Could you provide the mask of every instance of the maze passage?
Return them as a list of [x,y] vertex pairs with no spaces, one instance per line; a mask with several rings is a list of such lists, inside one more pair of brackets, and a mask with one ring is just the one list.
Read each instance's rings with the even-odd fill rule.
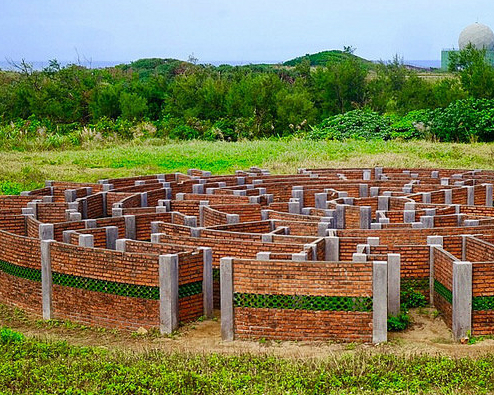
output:
[[372,169],[300,169],[295,175],[272,175],[266,170],[256,168],[218,176],[202,170],[128,178],[101,180],[97,183],[47,181],[44,188],[0,198],[0,302],[14,305],[48,319],[68,319],[87,324],[131,330],[159,327],[162,333],[172,333],[180,323],[212,316],[214,309],[221,309],[221,333],[223,340],[244,339],[318,340],[386,342],[388,317],[399,315],[402,304],[413,306],[415,299],[432,304],[438,310],[457,341],[469,335],[494,335],[494,244],[493,171],[433,169],[402,169],[377,167]]

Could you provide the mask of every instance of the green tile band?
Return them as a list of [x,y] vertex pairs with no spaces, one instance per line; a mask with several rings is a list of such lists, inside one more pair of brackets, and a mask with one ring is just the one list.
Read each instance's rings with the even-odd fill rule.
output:
[[439,295],[443,297],[448,303],[452,304],[452,291],[447,288],[441,283],[435,279],[434,280],[434,291]]
[[494,310],[494,296],[484,296],[480,297],[473,297],[472,302],[472,310],[476,311],[489,310]]
[[240,293],[234,293],[234,307],[266,308],[279,309],[311,310],[316,311],[353,311],[372,312],[372,297],[352,297],[330,296],[289,295],[272,295],[262,294]]
[[[132,297],[155,300],[159,300],[159,287],[155,286],[148,286],[115,282],[53,272],[52,273],[53,284],[92,291],[128,297]],[[4,261],[0,261],[0,270],[10,275],[35,281],[41,281],[41,270],[28,268],[12,264]],[[202,293],[202,281],[185,284],[179,286],[179,298],[182,298]]]
[[424,290],[429,288],[429,277],[418,277],[414,278],[405,278],[401,279],[401,286],[402,290],[407,289],[409,289]]

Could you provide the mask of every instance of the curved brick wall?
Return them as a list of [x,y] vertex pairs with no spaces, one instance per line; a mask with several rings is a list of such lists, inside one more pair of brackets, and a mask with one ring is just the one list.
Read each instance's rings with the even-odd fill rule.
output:
[[[176,321],[189,321],[210,313],[212,299],[216,308],[220,307],[220,260],[226,257],[232,257],[232,300],[225,300],[232,306],[231,331],[232,337],[313,340],[371,341],[376,339],[379,289],[374,287],[373,261],[385,261],[390,271],[390,254],[399,254],[400,286],[422,293],[442,314],[447,324],[457,332],[469,325],[473,335],[494,334],[494,223],[492,192],[494,172],[439,169],[301,169],[297,175],[272,175],[262,169],[252,168],[232,175],[218,176],[193,168],[186,174],[177,173],[104,180],[94,184],[48,181],[44,188],[14,196],[0,196],[0,300],[41,315],[86,323],[128,329],[160,327],[164,331],[176,326]],[[459,270],[470,270],[468,288],[471,292],[471,308],[467,311],[457,303]],[[52,277],[51,304],[42,303],[42,280],[47,284],[48,275],[42,276],[42,266]],[[42,255],[42,240],[53,240]],[[388,284],[389,295],[396,295],[396,284]],[[175,259],[178,265],[176,275],[173,270]],[[458,262],[470,262],[467,269]]]

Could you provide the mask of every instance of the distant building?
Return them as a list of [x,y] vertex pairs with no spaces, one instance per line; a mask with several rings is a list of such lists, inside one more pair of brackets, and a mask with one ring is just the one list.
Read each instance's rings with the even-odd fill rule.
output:
[[475,23],[466,27],[460,34],[458,41],[459,49],[444,49],[441,53],[441,67],[443,70],[447,70],[449,65],[449,56],[451,52],[457,52],[466,48],[470,43],[477,49],[486,49],[486,58],[489,63],[494,66],[494,32],[487,26],[479,23]]

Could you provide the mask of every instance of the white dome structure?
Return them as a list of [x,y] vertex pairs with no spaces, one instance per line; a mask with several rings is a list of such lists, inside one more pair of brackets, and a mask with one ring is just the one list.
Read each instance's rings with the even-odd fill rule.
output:
[[462,50],[466,48],[468,44],[472,44],[476,49],[485,49],[488,51],[494,51],[494,34],[492,30],[487,26],[479,23],[475,23],[466,27],[461,33],[458,41],[459,45],[459,49]]

